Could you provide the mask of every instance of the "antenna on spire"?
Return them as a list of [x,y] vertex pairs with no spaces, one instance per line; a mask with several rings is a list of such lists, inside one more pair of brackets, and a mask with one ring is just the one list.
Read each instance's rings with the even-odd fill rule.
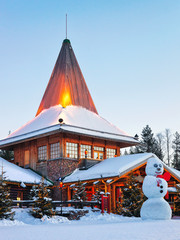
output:
[[67,38],[67,13],[66,15],[66,40]]

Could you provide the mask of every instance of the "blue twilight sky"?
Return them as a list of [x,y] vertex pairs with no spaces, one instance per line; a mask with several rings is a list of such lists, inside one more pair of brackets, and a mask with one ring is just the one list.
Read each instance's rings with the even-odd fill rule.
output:
[[180,131],[180,112],[179,108],[180,98],[180,0],[153,0],[149,1],[141,0],[113,0],[109,1],[95,0],[84,1],[76,0],[8,0],[0,0],[0,131],[0,139],[8,134],[9,130],[13,131],[34,117],[39,105],[61,47],[62,42],[65,37],[65,14],[68,13],[68,35],[95,104],[100,115],[131,135],[139,134],[145,125],[149,124],[155,133],[162,132],[166,128],[170,128],[173,132]]

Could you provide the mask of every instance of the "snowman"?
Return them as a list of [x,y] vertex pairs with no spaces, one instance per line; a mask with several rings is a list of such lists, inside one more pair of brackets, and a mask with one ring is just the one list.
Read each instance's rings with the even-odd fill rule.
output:
[[145,195],[148,199],[142,204],[140,215],[143,220],[147,219],[162,220],[171,219],[172,213],[171,209],[168,203],[164,198],[167,192],[167,182],[162,177],[161,179],[164,170],[162,162],[159,159],[155,158],[150,158],[147,162],[146,168],[145,170],[147,175],[144,180],[143,184],[142,189]]

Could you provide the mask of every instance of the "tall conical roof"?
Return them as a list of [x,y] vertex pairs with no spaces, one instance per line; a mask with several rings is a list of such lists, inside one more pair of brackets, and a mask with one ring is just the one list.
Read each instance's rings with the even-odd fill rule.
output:
[[52,73],[50,79],[39,107],[36,116],[43,110],[59,104],[65,107],[69,105],[74,105],[81,106],[93,112],[97,113],[97,111],[89,91],[82,73],[69,40],[65,39],[63,42],[61,49],[54,68]]

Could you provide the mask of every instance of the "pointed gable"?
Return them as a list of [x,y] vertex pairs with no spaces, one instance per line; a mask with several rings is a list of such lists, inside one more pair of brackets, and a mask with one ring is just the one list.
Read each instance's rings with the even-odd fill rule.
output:
[[82,73],[69,40],[65,39],[63,42],[61,50],[58,57],[45,92],[37,112],[36,116],[44,110],[56,105],[61,105],[64,107],[71,105],[81,106],[93,112],[97,113],[97,111],[89,91]]

